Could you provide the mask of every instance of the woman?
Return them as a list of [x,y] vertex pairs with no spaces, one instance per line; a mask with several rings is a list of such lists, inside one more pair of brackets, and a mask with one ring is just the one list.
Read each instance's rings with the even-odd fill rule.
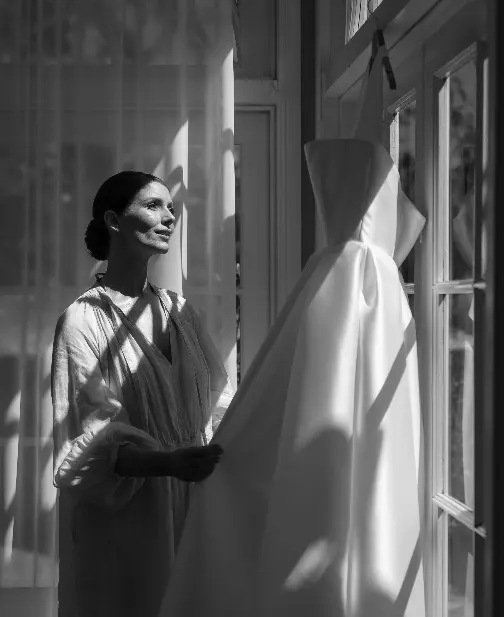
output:
[[59,617],[157,617],[169,577],[188,506],[190,483],[204,480],[213,472],[222,451],[218,445],[206,446],[211,424],[212,408],[229,383],[219,356],[191,307],[179,295],[156,288],[146,280],[149,257],[167,252],[175,218],[170,193],[162,181],[149,174],[127,170],[109,178],[100,188],[93,202],[93,216],[84,237],[89,251],[96,260],[108,260],[107,272],[68,308],[59,319],[55,333],[52,370],[52,393],[54,413],[54,484],[60,491],[60,550]]

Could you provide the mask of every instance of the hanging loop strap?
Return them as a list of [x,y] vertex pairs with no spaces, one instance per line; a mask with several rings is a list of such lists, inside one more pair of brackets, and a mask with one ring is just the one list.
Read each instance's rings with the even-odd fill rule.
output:
[[392,90],[396,90],[397,86],[394,74],[386,46],[383,31],[380,27],[379,23],[374,11],[371,6],[373,0],[368,0],[368,14],[370,18],[374,20],[376,26],[372,41],[372,49],[371,58],[369,66],[369,72],[371,71],[374,60],[376,58],[379,47],[385,47],[386,52],[383,57],[383,67],[385,71],[390,89]]

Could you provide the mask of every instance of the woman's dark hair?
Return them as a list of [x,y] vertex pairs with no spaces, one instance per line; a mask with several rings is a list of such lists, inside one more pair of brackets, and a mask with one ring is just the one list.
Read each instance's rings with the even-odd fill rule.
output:
[[100,187],[93,201],[92,218],[86,229],[85,238],[86,247],[93,258],[100,261],[108,259],[110,244],[109,233],[104,218],[105,211],[112,210],[120,214],[130,205],[140,190],[153,182],[157,182],[166,186],[162,180],[151,174],[133,170],[119,172],[106,180]]

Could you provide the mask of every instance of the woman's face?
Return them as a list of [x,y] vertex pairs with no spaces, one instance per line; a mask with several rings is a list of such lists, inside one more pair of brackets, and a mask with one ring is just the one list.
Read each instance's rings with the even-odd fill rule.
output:
[[139,250],[145,255],[165,254],[169,247],[169,240],[173,232],[175,219],[173,205],[169,191],[164,185],[157,182],[152,182],[139,191],[131,204],[119,215],[115,217],[117,226],[118,238],[124,244],[135,251]]

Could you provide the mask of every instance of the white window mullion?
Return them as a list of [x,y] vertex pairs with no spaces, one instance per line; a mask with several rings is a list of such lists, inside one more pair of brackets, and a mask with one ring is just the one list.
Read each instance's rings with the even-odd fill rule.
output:
[[473,281],[469,281],[451,281],[443,282],[435,284],[434,288],[438,294],[466,294],[473,293],[475,286]]
[[434,280],[438,282],[448,280],[450,269],[450,239],[449,235],[450,197],[450,87],[449,78],[442,80],[436,80],[439,88],[438,101],[438,124],[437,147],[438,156],[437,173],[437,215],[435,221],[435,244],[436,248],[435,273]]
[[426,214],[427,222],[416,249],[415,262],[415,319],[418,336],[419,377],[423,424],[425,435],[424,445],[425,451],[425,493],[424,505],[425,527],[425,539],[423,555],[426,586],[426,615],[438,615],[438,568],[439,538],[436,532],[438,523],[438,509],[430,498],[436,493],[435,478],[436,480],[435,465],[437,454],[436,446],[433,437],[436,433],[436,429],[434,412],[436,395],[433,338],[431,334],[434,328],[434,296],[432,292],[434,251],[434,239],[435,161],[432,156],[435,141],[434,106],[434,82],[425,70],[425,47],[422,46],[419,78],[416,84],[417,90],[417,116],[415,140],[416,148],[416,164],[415,201],[422,213]]
[[433,497],[433,502],[444,512],[445,512],[472,531],[475,531],[474,514],[472,510],[454,498],[444,494],[439,494]]
[[432,509],[432,525],[430,530],[432,534],[432,553],[430,561],[431,575],[428,579],[432,585],[430,609],[432,615],[445,616],[446,600],[444,591],[447,579],[446,561],[442,556],[446,554],[447,542],[447,528],[446,517],[432,500],[432,496],[443,492],[444,484],[444,458],[445,454],[444,441],[445,432],[443,411],[446,372],[446,368],[443,362],[445,340],[442,296],[434,289],[432,295],[432,337],[431,341],[433,377],[432,417],[430,437],[432,452],[432,473],[429,498]]
[[[484,320],[486,287],[485,278],[485,265],[483,261],[483,235],[484,178],[487,162],[487,147],[488,125],[487,108],[488,100],[486,68],[488,64],[486,44],[480,43],[477,47],[476,67],[477,71],[477,96],[476,165],[474,231],[474,248],[475,262],[474,275],[475,279],[474,302],[475,377],[475,409],[483,409],[483,393],[485,354],[482,344],[484,336]],[[477,524],[483,525],[485,521],[483,502],[484,502],[483,487],[484,483],[483,462],[484,454],[482,414],[475,414],[475,424],[474,428],[475,436],[475,517]]]
[[476,66],[477,98],[476,119],[476,159],[475,180],[474,221],[473,239],[474,245],[474,277],[477,282],[484,279],[483,265],[482,260],[482,239],[483,207],[484,199],[483,190],[484,177],[486,166],[486,140],[485,136],[488,130],[486,113],[485,78],[485,63],[487,63],[486,54],[486,44],[482,43],[477,45]]
[[[433,424],[435,447],[433,495],[443,493],[448,485],[449,427],[449,386],[450,382],[449,349],[450,342],[449,321],[449,296],[438,284],[448,279],[449,270],[449,217],[450,183],[449,158],[450,154],[450,91],[448,79],[434,77],[434,86],[437,93],[437,109],[435,108],[437,123],[437,130],[434,155],[437,174],[434,225],[434,243],[435,247],[433,280],[434,319],[433,341],[435,380],[434,420]],[[434,594],[435,614],[445,617],[448,611],[448,587],[449,583],[448,558],[448,514],[436,507],[437,523],[435,529],[437,543],[433,560],[435,573],[434,582],[436,589]]]
[[485,280],[486,274],[484,250],[485,191],[484,187],[487,168],[488,142],[488,62],[487,47],[485,43],[478,43],[476,62],[477,79],[476,160],[474,229],[474,241],[475,263],[474,275],[476,283],[474,293],[474,355],[475,359],[474,390],[474,437],[475,441],[474,464],[475,491],[474,498],[474,516],[476,533],[474,547],[475,581],[474,579],[475,615],[484,613],[485,583],[483,575],[487,549],[486,534],[487,517],[485,510],[485,454],[484,431],[484,390],[486,365],[484,340],[485,336],[485,321],[486,285]]

